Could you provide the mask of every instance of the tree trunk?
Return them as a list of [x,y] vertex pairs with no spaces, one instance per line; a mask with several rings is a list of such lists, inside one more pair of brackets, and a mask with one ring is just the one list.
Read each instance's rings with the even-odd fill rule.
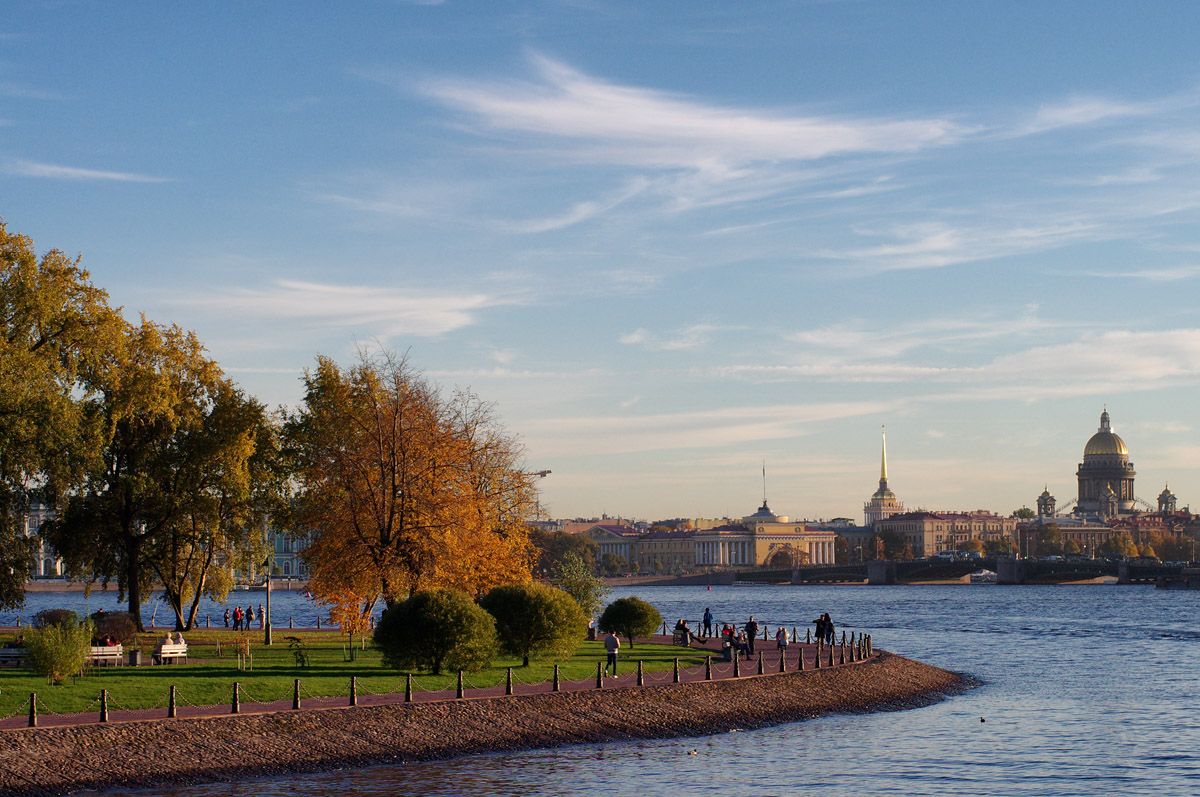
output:
[[126,566],[126,588],[128,600],[128,610],[135,622],[136,627],[139,632],[145,632],[140,610],[142,599],[140,587],[140,552],[141,542],[133,535],[128,533],[126,548],[127,559]]
[[527,654],[523,656],[523,662],[522,666],[524,667],[528,667],[530,662],[529,655]]

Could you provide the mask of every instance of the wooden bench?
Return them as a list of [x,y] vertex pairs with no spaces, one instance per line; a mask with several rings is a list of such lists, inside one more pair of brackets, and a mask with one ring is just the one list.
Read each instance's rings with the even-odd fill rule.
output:
[[28,657],[28,650],[25,648],[0,648],[0,666],[11,666],[20,667],[24,665]]
[[154,654],[154,661],[158,664],[164,664],[172,660],[176,661],[181,660],[186,664],[188,651],[186,643],[171,644],[160,644]]
[[674,630],[673,635],[672,644],[677,646],[690,647],[690,632],[687,630]]
[[97,666],[107,664],[115,667],[121,663],[123,655],[123,645],[117,645],[115,646],[92,646],[90,650],[89,659],[89,663]]

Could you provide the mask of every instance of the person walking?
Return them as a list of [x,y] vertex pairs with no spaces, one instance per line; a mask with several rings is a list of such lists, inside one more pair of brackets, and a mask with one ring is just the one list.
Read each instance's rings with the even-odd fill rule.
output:
[[245,630],[250,630],[255,618],[254,610],[252,605],[248,605],[246,608],[245,617],[246,620],[245,625]]
[[751,656],[755,653],[755,641],[759,627],[753,616],[750,616],[744,627],[747,639],[748,651]]
[[241,627],[242,611],[239,605],[234,607],[233,614],[233,628],[235,631],[240,631]]
[[705,638],[713,636],[713,622],[714,618],[710,608],[705,608],[702,620],[702,634]]
[[264,605],[261,602],[258,608],[258,615],[260,623],[260,628],[265,628],[266,617],[266,613]]
[[226,608],[223,615],[224,626],[227,630],[230,626],[231,614],[230,609]]
[[609,666],[611,666],[613,676],[617,676],[617,664],[618,652],[621,646],[617,632],[611,630],[605,639],[605,647],[607,654],[607,658],[604,672],[608,671]]
[[829,614],[825,612],[824,617],[825,621],[826,639],[827,644],[832,645],[834,644],[835,636],[835,626]]
[[815,625],[815,641],[819,644],[824,642],[825,636],[825,622],[826,614],[822,614],[817,619],[813,621]]
[[782,652],[786,651],[788,644],[788,638],[786,630],[784,627],[780,626],[776,631],[775,638],[777,645],[777,649]]

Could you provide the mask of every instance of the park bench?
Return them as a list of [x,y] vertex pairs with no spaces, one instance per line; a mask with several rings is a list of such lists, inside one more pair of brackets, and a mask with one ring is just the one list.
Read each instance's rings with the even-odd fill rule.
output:
[[28,650],[25,648],[0,648],[0,666],[13,666],[18,667],[23,666],[28,657]]
[[681,629],[673,632],[672,644],[677,646],[690,647],[690,631]]
[[165,664],[171,661],[177,661],[181,660],[186,663],[188,652],[188,648],[186,643],[178,643],[166,644],[164,643],[159,645],[154,654],[154,661],[158,664]]
[[90,648],[89,661],[92,665],[106,665],[116,666],[120,664],[123,656],[123,645],[116,645],[114,646],[93,646]]

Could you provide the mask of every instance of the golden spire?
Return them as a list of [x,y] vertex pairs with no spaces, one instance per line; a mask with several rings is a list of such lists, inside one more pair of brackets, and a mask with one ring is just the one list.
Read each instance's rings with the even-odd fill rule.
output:
[[887,477],[886,443],[886,426],[881,425],[882,446],[881,457],[881,472],[880,479],[881,485],[886,485]]

